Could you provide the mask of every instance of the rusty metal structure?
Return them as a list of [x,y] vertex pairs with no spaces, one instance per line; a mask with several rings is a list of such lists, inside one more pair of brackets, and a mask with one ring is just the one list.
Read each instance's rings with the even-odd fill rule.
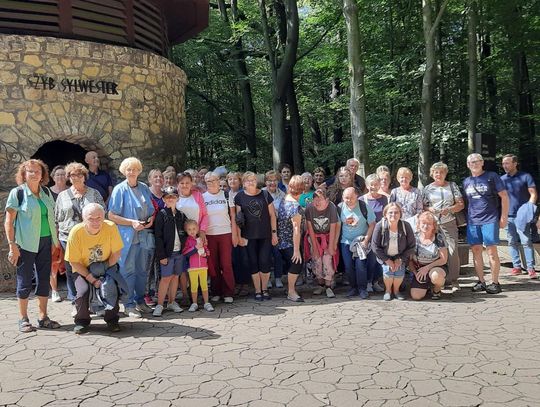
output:
[[131,47],[149,51],[166,56],[171,45],[180,43],[196,35],[208,26],[209,0],[0,0],[0,33],[48,36],[84,40]]

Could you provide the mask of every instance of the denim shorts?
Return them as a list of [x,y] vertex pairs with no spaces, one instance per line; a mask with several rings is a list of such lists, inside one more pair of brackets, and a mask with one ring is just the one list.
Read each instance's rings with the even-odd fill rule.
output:
[[475,225],[467,224],[467,242],[470,246],[477,245],[493,246],[499,244],[499,222],[476,226]]
[[405,272],[406,268],[404,264],[401,265],[400,268],[393,273],[390,271],[390,267],[386,264],[382,264],[383,276],[385,279],[388,278],[402,278],[405,276]]
[[169,277],[174,275],[176,276],[180,275],[185,268],[185,264],[184,257],[180,252],[173,252],[171,256],[168,259],[167,265],[160,264],[161,272],[161,277]]

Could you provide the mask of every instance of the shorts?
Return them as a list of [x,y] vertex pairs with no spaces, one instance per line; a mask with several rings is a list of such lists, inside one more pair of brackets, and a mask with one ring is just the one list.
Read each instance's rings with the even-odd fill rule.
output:
[[[419,282],[416,278],[413,272],[411,280],[410,288],[424,289],[426,290],[430,288],[431,286],[431,281],[429,277],[429,272],[425,281],[423,282]],[[437,266],[434,268],[440,268],[444,270],[447,276],[448,274],[448,270],[446,265],[442,265],[444,266]]]
[[404,264],[402,264],[400,268],[394,272],[395,273],[390,272],[390,267],[386,264],[382,264],[383,276],[385,279],[388,278],[402,278],[405,276],[405,272],[406,268]]
[[168,259],[167,265],[160,264],[161,274],[161,278],[168,277],[173,276],[173,275],[177,276],[181,274],[181,272],[185,270],[185,263],[184,256],[179,252],[173,252],[171,256]]
[[472,246],[476,245],[493,246],[499,244],[499,222],[492,223],[483,225],[476,225],[467,224],[467,243]]

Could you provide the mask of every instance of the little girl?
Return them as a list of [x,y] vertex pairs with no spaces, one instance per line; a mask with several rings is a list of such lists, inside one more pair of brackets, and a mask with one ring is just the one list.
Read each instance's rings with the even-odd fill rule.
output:
[[209,312],[214,311],[213,307],[209,301],[207,277],[208,271],[208,265],[207,258],[209,254],[208,248],[203,244],[201,239],[198,237],[199,229],[197,222],[193,220],[187,220],[185,223],[185,230],[188,235],[183,252],[183,255],[188,258],[189,267],[188,268],[192,298],[192,304],[189,309],[189,312],[194,312],[198,310],[197,297],[199,285],[200,285],[204,302],[204,309]]

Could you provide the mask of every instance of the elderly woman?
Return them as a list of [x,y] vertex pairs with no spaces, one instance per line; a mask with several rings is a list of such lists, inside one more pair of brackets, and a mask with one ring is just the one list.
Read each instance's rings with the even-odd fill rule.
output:
[[32,276],[36,276],[36,283],[35,294],[37,298],[39,318],[37,322],[39,328],[54,329],[61,327],[58,323],[50,319],[47,312],[51,266],[51,253],[52,245],[58,246],[58,241],[54,216],[54,202],[51,192],[45,186],[49,181],[48,168],[42,160],[31,159],[22,163],[19,167],[16,176],[18,187],[11,189],[6,203],[4,227],[9,246],[8,261],[17,268],[17,286],[16,290],[20,317],[19,322],[19,331],[23,333],[31,332],[35,330],[28,317],[28,300],[32,286]]
[[[58,290],[58,274],[64,274],[66,270],[64,263],[64,254],[62,248],[59,246],[54,246],[52,252],[52,258],[50,283],[51,289],[51,298],[53,302],[61,302],[62,298]],[[59,193],[67,189],[67,185],[65,167],[62,165],[58,165],[53,168],[50,175],[54,183],[50,188],[54,200],[56,201]]]
[[376,171],[376,174],[380,181],[380,186],[379,193],[382,195],[386,196],[388,198],[390,197],[391,189],[391,175],[390,171],[387,166],[382,165],[384,166],[379,166]]
[[[181,211],[188,219],[196,221],[199,227],[199,235],[205,245],[207,243],[206,233],[208,225],[208,215],[206,206],[201,192],[194,185],[194,178],[190,173],[196,170],[188,170],[177,175],[179,198],[175,208]],[[187,271],[180,274],[180,285],[183,296],[183,304],[188,305],[190,296],[187,289],[188,283],[188,276]]]
[[60,165],[55,166],[51,172],[51,177],[54,183],[50,188],[55,202],[59,193],[67,189],[67,181],[65,167],[66,166]]
[[314,189],[324,188],[326,187],[325,180],[326,176],[326,172],[323,167],[318,167],[314,169],[313,174],[313,180],[314,178],[313,185]]
[[443,234],[437,230],[437,221],[434,215],[430,212],[423,212],[418,218],[417,226],[415,255],[410,257],[409,268],[413,273],[413,277],[411,283],[411,298],[414,300],[420,300],[424,298],[431,285],[432,288],[432,299],[437,300],[441,298],[441,291],[444,285],[446,273],[446,265],[448,257],[448,252]]
[[452,285],[452,291],[460,290],[458,281],[460,269],[460,261],[457,248],[458,238],[458,229],[455,214],[464,209],[464,203],[462,195],[458,186],[453,182],[446,181],[446,177],[448,173],[448,168],[446,164],[439,162],[432,165],[430,171],[430,175],[434,180],[434,182],[426,186],[423,190],[424,209],[425,208],[437,217],[440,230],[444,234],[448,251],[448,273],[446,276],[446,284]]
[[174,170],[170,170],[167,166],[168,169],[163,172],[163,181],[164,187],[171,186],[177,186],[177,179],[176,181],[177,176],[176,172]]
[[410,257],[414,253],[416,242],[415,236],[411,225],[407,222],[401,220],[402,212],[400,205],[394,202],[388,204],[383,211],[383,218],[376,225],[373,233],[372,242],[372,247],[383,268],[383,275],[385,287],[385,293],[383,299],[390,302],[393,293],[396,299],[401,300],[405,300],[404,296],[400,293],[399,288],[404,278],[406,266]]
[[340,167],[335,176],[336,181],[329,187],[328,186],[330,200],[337,206],[342,202],[343,192],[346,188],[354,187],[354,180],[353,175],[347,167]]
[[399,183],[399,187],[392,189],[389,200],[391,202],[396,202],[400,204],[402,211],[402,219],[411,223],[412,226],[415,226],[416,216],[420,214],[423,210],[423,200],[421,191],[411,185],[413,174],[409,168],[401,167],[397,173],[396,178]]
[[126,177],[124,181],[114,187],[108,204],[109,208],[109,219],[117,224],[124,245],[122,249],[119,262],[120,272],[127,284],[128,290],[128,298],[124,305],[126,315],[135,318],[141,318],[141,312],[149,313],[153,310],[144,303],[145,290],[148,273],[148,265],[153,254],[155,246],[154,234],[152,232],[154,209],[151,192],[147,185],[139,181],[138,178],[142,171],[142,164],[136,157],[130,157],[123,160],[118,170]]
[[[65,251],[69,234],[74,226],[83,221],[82,216],[82,209],[87,205],[91,203],[97,203],[105,208],[105,204],[99,191],[85,185],[89,175],[88,169],[83,164],[74,162],[69,164],[65,167],[66,177],[70,180],[71,186],[59,194],[55,205],[55,217],[58,227],[60,244]],[[71,264],[65,260],[66,274],[66,279],[68,295],[68,300],[75,301],[76,295],[76,291],[73,272]]]
[[220,178],[215,172],[207,172],[204,177],[207,189],[203,196],[208,215],[208,223],[206,236],[208,241],[208,248],[210,252],[209,260],[208,264],[211,281],[211,287],[213,296],[212,301],[216,302],[223,298],[224,303],[232,303],[235,287],[234,275],[232,265],[232,254],[233,246],[238,246],[238,241],[237,230],[232,228],[231,220],[235,217],[234,209],[231,205],[225,194],[219,187]]
[[298,201],[301,194],[304,189],[304,182],[301,176],[294,175],[290,180],[288,186],[288,193],[281,203],[277,211],[277,216],[278,248],[285,263],[288,273],[288,300],[295,302],[304,302],[302,298],[296,291],[296,281],[302,272],[303,266],[303,262],[301,249],[302,235],[302,226],[305,221],[304,212]]
[[[243,226],[240,232],[236,232],[243,242],[247,241],[246,249],[250,271],[255,290],[255,301],[270,300],[271,297],[267,290],[270,273],[270,257],[271,247],[277,245],[278,241],[277,234],[276,216],[272,196],[266,191],[262,191],[257,188],[257,176],[252,172],[246,172],[242,178],[244,190],[239,192],[234,199],[236,207],[236,213],[242,212],[243,222]],[[238,227],[235,222],[233,227]]]
[[301,207],[305,209],[307,205],[313,201],[314,190],[313,187],[313,177],[311,173],[305,171],[301,176],[304,186],[302,193],[300,196],[299,201]]

